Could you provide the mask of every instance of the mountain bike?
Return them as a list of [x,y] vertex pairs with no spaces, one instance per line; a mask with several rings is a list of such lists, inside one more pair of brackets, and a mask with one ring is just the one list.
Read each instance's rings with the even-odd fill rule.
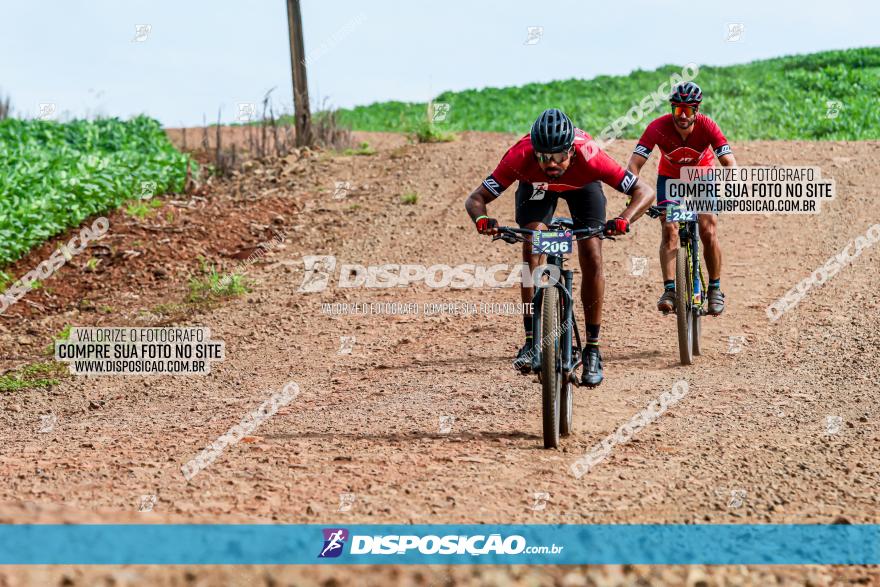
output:
[[679,248],[676,255],[674,311],[677,317],[678,342],[681,365],[692,365],[694,356],[701,355],[701,317],[707,314],[704,278],[700,261],[700,246],[699,229],[696,212],[687,211],[675,201],[666,200],[667,207],[652,206],[647,213],[650,217],[659,218],[663,221],[678,223],[679,233]]
[[580,385],[576,372],[582,362],[581,351],[582,346],[573,310],[574,302],[572,296],[573,272],[564,268],[565,256],[572,253],[572,242],[594,237],[603,238],[604,227],[573,230],[573,220],[567,218],[554,218],[546,230],[540,230],[500,227],[493,240],[503,240],[508,243],[531,242],[533,254],[547,255],[547,261],[542,267],[549,273],[547,281],[543,280],[545,271],[535,278],[535,293],[533,299],[533,345],[527,356],[528,362],[521,369],[523,373],[536,372],[542,387],[542,415],[544,448],[557,448],[561,436],[568,436],[572,430],[573,410],[572,385]]

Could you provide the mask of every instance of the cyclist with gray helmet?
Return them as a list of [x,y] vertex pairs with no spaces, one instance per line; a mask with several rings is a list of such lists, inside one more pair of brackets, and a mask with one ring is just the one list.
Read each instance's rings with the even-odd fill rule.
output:
[[[691,166],[713,167],[715,155],[723,166],[735,167],[736,163],[730,145],[718,126],[711,118],[698,112],[702,99],[702,92],[699,86],[691,81],[676,85],[670,97],[672,113],[660,117],[650,123],[639,140],[628,163],[628,170],[637,176],[649,157],[654,146],[659,146],[661,153],[657,182],[657,206],[665,208],[668,201],[666,197],[666,182],[671,179],[679,179],[682,167]],[[709,277],[707,296],[709,315],[720,315],[724,309],[724,295],[720,290],[721,268],[721,249],[717,234],[717,216],[713,214],[699,214],[698,219],[700,236]],[[677,225],[663,221],[659,256],[664,282],[664,290],[657,304],[657,309],[665,314],[673,311],[675,295],[674,266],[678,242]]]
[[[622,167],[596,145],[587,133],[577,128],[563,112],[555,108],[545,110],[533,125],[531,131],[507,151],[496,168],[466,200],[465,207],[480,234],[496,234],[498,222],[488,216],[486,206],[517,180],[515,217],[519,227],[539,230],[546,229],[552,218],[559,199],[567,201],[575,229],[604,226],[607,235],[620,235],[629,231],[629,225],[649,208],[654,198],[650,188],[639,183],[636,176]],[[587,339],[583,354],[584,368],[581,383],[591,388],[599,385],[604,377],[599,342],[599,335],[605,282],[603,273],[601,239],[592,238],[578,241],[578,258],[582,275],[581,296],[585,315]],[[631,201],[618,217],[606,222],[606,201],[600,181],[630,196]],[[525,343],[518,353],[513,365],[522,372],[527,372],[533,339],[531,315],[524,315]],[[542,261],[539,255],[532,255],[530,244],[524,243],[523,258],[533,274]],[[521,292],[523,304],[532,303],[533,288],[524,283]]]

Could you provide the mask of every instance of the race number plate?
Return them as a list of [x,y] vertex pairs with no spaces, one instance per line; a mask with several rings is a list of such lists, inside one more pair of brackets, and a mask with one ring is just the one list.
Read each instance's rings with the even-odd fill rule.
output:
[[680,206],[668,205],[666,209],[666,222],[677,222],[675,223],[695,221],[697,217],[697,213],[692,211],[687,211]]
[[569,229],[564,231],[541,231],[533,233],[532,246],[532,254],[538,254],[565,255],[572,253],[572,233]]

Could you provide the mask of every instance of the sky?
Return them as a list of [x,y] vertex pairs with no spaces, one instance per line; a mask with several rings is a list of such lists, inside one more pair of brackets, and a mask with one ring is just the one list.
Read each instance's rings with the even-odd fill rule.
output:
[[[347,107],[387,100],[426,101],[443,91],[506,86],[651,69],[667,64],[725,65],[784,55],[880,44],[880,2],[840,0],[834,2],[756,1],[681,3],[641,0],[610,2],[560,0],[556,2],[453,0],[438,2],[397,1],[301,0],[311,106]],[[202,120],[232,122],[239,116],[240,104],[259,103],[270,89],[276,108],[292,109],[291,75],[285,0],[215,1],[6,0],[0,24],[0,96],[10,96],[15,116],[34,117],[43,112],[59,118],[148,114],[169,127],[201,125]],[[543,28],[529,37],[529,27]]]

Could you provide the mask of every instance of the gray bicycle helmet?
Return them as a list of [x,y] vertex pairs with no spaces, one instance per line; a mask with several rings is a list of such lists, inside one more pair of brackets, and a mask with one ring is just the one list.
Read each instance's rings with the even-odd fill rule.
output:
[[566,151],[572,146],[574,139],[574,126],[569,117],[555,107],[544,111],[538,118],[533,125],[530,133],[532,146],[535,152],[548,153],[557,153]]
[[701,103],[702,99],[702,92],[700,87],[696,84],[692,82],[684,82],[675,86],[670,97],[670,102],[674,104],[678,104],[697,105]]

